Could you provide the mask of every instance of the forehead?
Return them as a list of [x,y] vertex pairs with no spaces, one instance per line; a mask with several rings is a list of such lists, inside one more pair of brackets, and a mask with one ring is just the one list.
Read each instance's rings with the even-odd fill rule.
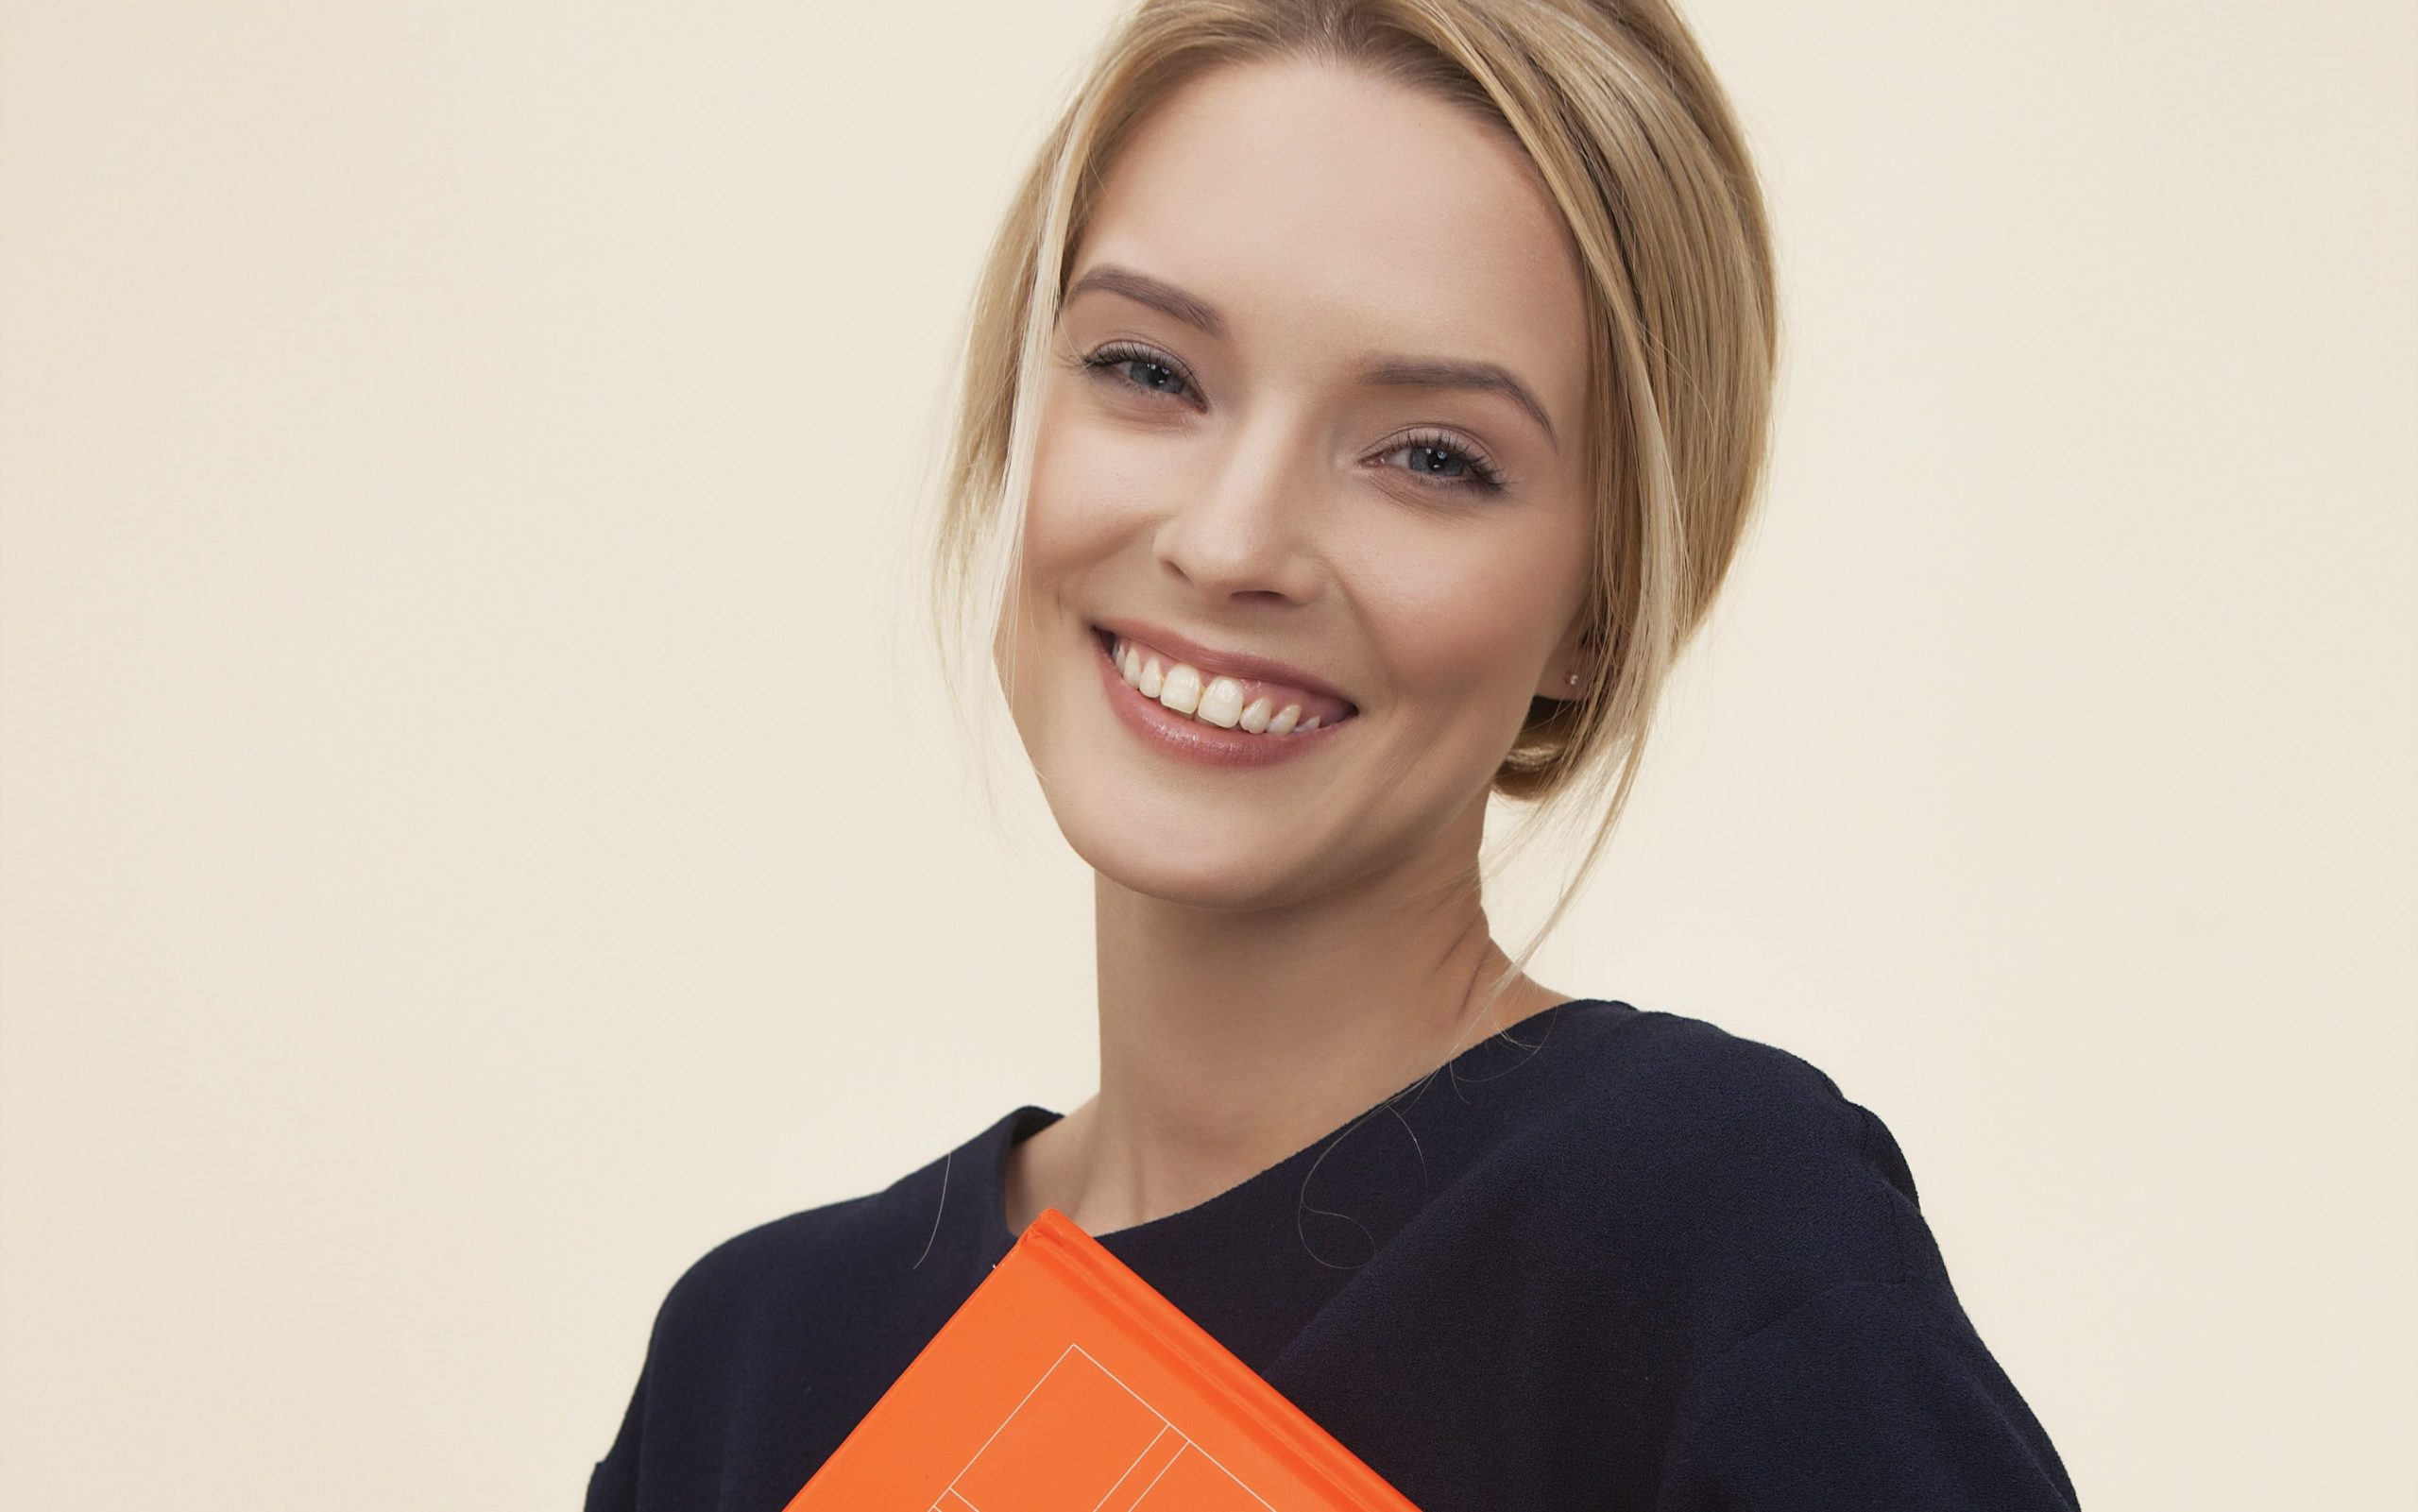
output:
[[1445,101],[1368,75],[1297,59],[1224,67],[1191,81],[1150,112],[1111,164],[1073,273],[1110,262],[1161,278],[1213,304],[1226,316],[1233,341],[1254,349],[1323,349],[1342,358],[1383,349],[1503,363],[1535,387],[1558,417],[1573,414],[1586,376],[1583,289],[1567,229],[1524,153],[1506,133]]

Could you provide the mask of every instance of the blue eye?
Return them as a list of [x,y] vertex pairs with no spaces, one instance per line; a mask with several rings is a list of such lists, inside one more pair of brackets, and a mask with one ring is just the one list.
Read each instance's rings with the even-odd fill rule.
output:
[[[1490,493],[1499,491],[1505,484],[1502,472],[1480,454],[1443,433],[1427,431],[1396,443],[1381,455],[1388,458],[1407,452],[1415,454],[1412,465],[1406,468],[1432,487]],[[1113,343],[1081,359],[1083,368],[1115,384],[1149,394],[1182,398],[1182,388],[1162,386],[1164,381],[1187,387],[1190,380],[1171,362],[1146,348],[1124,343]],[[1148,382],[1131,377],[1127,370],[1138,367],[1152,375]],[[1443,469],[1460,468],[1458,476]]]
[[1180,382],[1185,382],[1183,374],[1171,364],[1145,349],[1120,344],[1101,348],[1083,360],[1085,367],[1111,374],[1113,382],[1154,393],[1172,393],[1169,389],[1160,387],[1154,382],[1142,382],[1123,374],[1122,369],[1137,366],[1152,369]]
[[[1457,446],[1452,438],[1439,433],[1422,433],[1394,446],[1385,455],[1393,456],[1407,452],[1415,454],[1412,470],[1420,476],[1441,479],[1444,486],[1472,488],[1490,492],[1503,487],[1502,474],[1483,458]],[[1452,477],[1436,470],[1438,462],[1446,467],[1458,465],[1463,470],[1462,477]]]

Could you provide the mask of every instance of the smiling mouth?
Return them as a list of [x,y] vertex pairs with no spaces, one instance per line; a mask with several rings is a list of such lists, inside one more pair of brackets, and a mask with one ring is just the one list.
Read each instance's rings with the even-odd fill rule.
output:
[[1270,681],[1207,672],[1142,643],[1092,625],[1091,634],[1118,675],[1137,695],[1195,722],[1269,738],[1292,738],[1347,722],[1359,712],[1349,701]]

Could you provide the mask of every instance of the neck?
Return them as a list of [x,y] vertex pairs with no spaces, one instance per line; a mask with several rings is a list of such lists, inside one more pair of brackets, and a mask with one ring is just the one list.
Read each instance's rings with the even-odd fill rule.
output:
[[1482,807],[1439,854],[1449,858],[1295,904],[1251,910],[1205,909],[1136,893],[1101,875],[1097,881],[1100,1090],[1056,1127],[1036,1189],[1091,1233],[1107,1232],[1180,1211],[1232,1187],[1345,1123],[1482,1038],[1561,998],[1522,976],[1480,1022],[1470,1022],[1479,995],[1509,960],[1490,937],[1474,866]]

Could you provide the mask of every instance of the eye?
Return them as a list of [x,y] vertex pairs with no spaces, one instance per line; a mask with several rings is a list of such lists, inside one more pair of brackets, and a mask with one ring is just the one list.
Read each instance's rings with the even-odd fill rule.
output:
[[[1502,472],[1480,454],[1441,432],[1422,432],[1395,444],[1382,455],[1388,458],[1408,454],[1411,459],[1408,470],[1424,479],[1438,480],[1430,485],[1486,493],[1497,492],[1506,484]],[[1457,476],[1446,470],[1456,467],[1461,469]]]
[[[1179,383],[1189,383],[1181,369],[1169,360],[1146,348],[1127,343],[1113,343],[1097,350],[1081,360],[1085,369],[1097,372],[1112,383],[1150,393],[1176,395],[1177,390],[1161,386],[1160,380],[1172,380]],[[1140,367],[1151,375],[1149,382],[1139,381],[1127,374],[1126,369]]]
[[[1408,453],[1413,458],[1407,469],[1422,478],[1424,485],[1446,491],[1494,493],[1507,486],[1503,473],[1479,451],[1445,433],[1426,430],[1396,443],[1380,456],[1388,458]],[[1083,369],[1115,385],[1151,394],[1181,398],[1189,387],[1189,379],[1171,359],[1131,342],[1109,343],[1080,360]],[[1132,369],[1141,369],[1147,377],[1138,380],[1130,374]]]

